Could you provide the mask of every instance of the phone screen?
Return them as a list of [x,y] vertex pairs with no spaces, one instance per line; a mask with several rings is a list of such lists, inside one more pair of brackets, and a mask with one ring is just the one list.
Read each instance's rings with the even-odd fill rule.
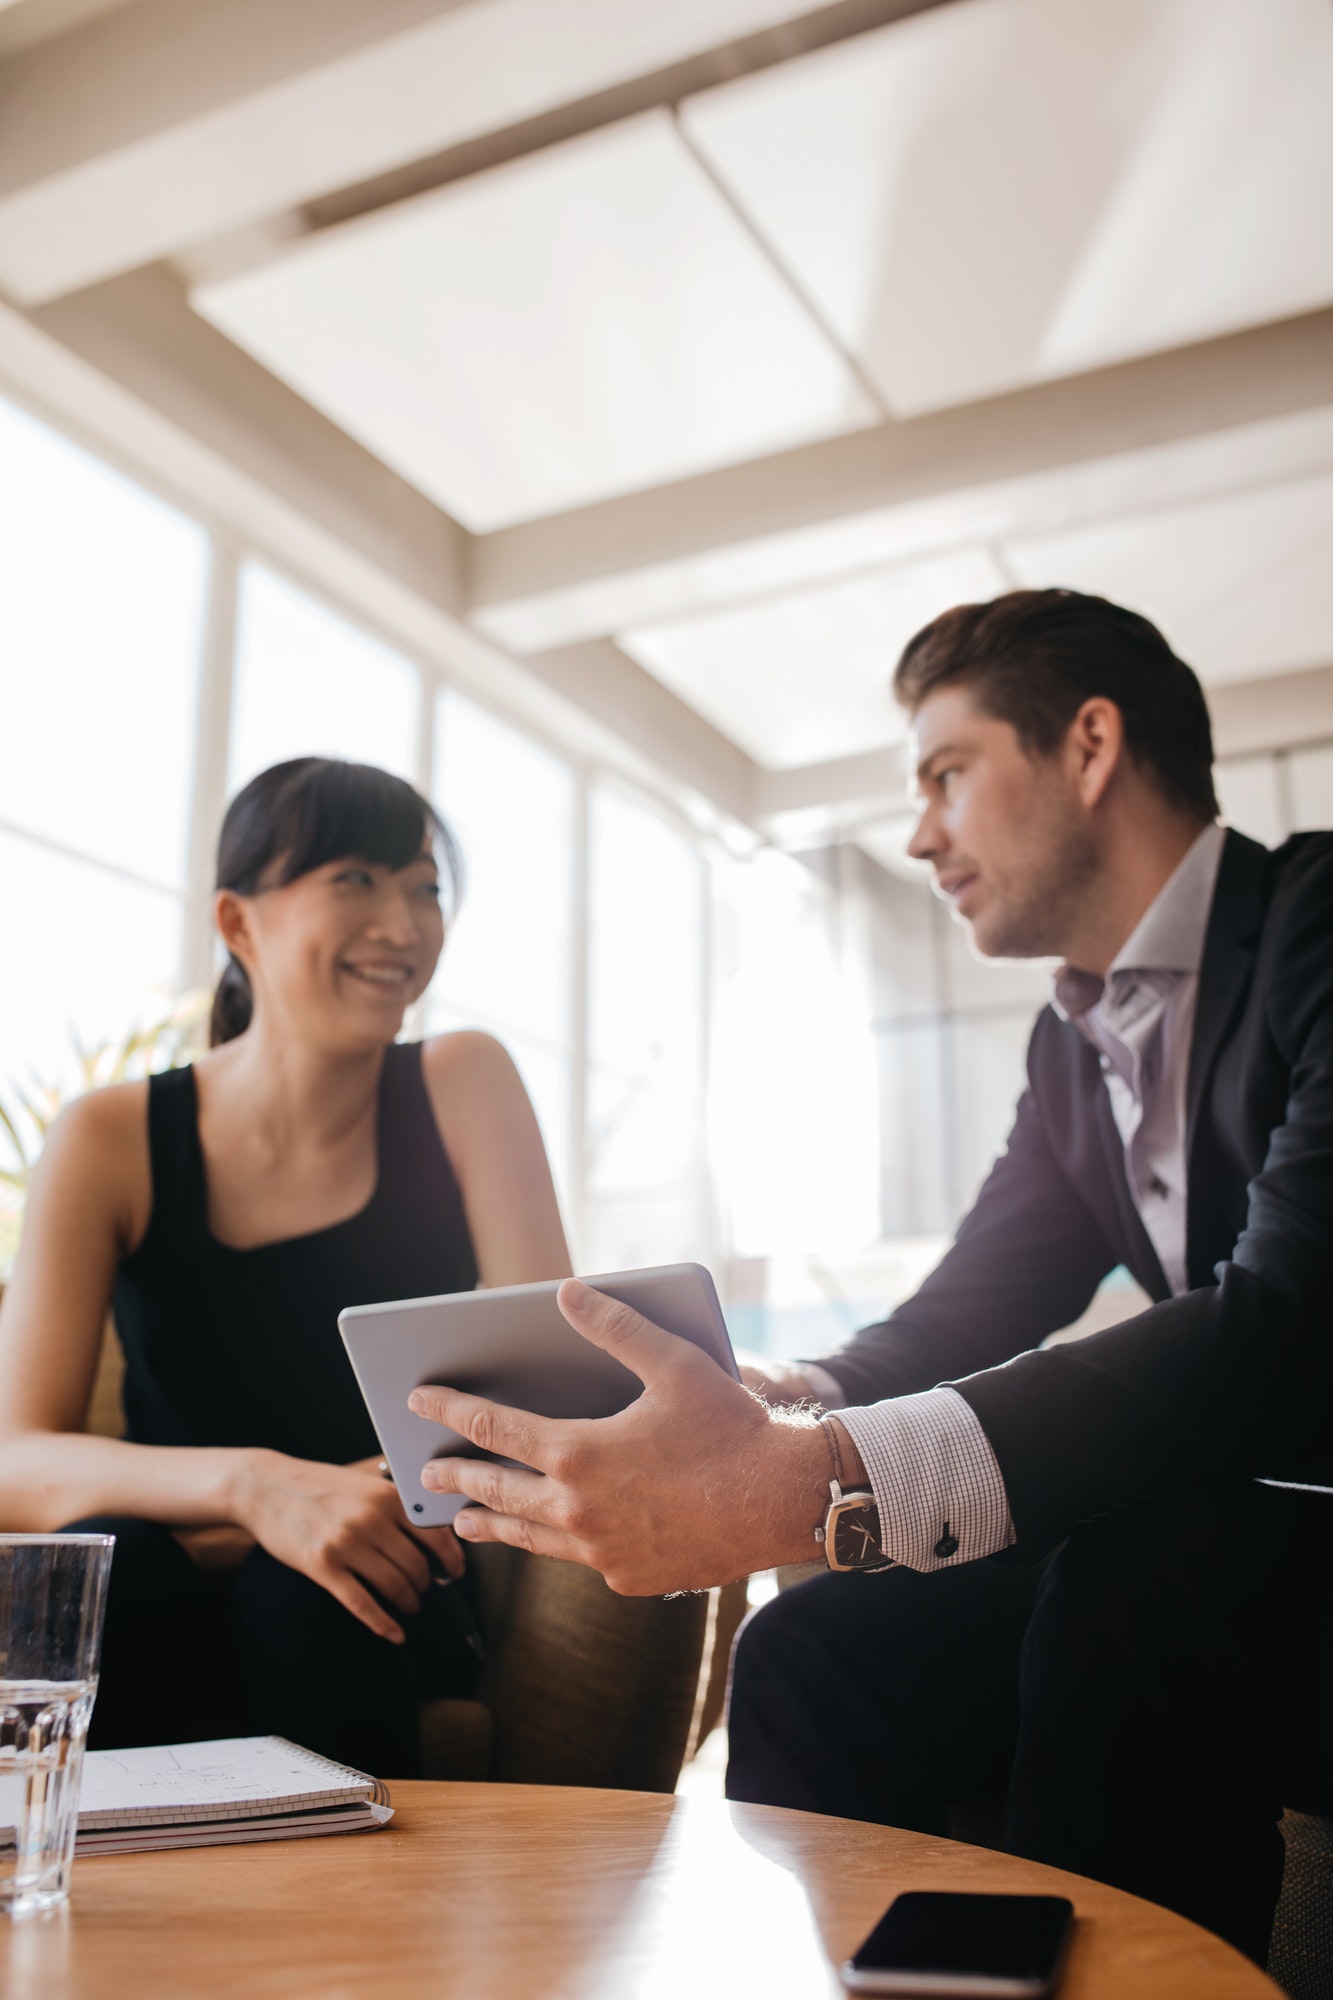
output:
[[1043,1896],[917,1892],[900,1895],[849,1962],[857,1972],[923,1972],[1030,1982],[1038,1989],[1051,1980],[1058,1966],[1073,1907],[1066,1898]]

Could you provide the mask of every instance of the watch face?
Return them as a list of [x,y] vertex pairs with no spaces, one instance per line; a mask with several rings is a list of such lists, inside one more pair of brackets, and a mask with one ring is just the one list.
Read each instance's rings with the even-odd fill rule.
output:
[[839,1510],[835,1516],[833,1554],[839,1567],[881,1566],[885,1561],[877,1540],[879,1525],[877,1509],[872,1505],[862,1505]]

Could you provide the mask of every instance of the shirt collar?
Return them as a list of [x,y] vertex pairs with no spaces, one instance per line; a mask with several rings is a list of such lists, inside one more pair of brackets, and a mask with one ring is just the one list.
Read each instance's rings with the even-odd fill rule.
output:
[[[1201,831],[1115,957],[1106,977],[1108,983],[1116,973],[1130,970],[1159,972],[1180,975],[1198,975],[1226,831],[1214,820]],[[1053,975],[1051,1002],[1059,1017],[1066,1019],[1086,1013],[1100,999],[1105,983],[1096,975],[1066,964]]]

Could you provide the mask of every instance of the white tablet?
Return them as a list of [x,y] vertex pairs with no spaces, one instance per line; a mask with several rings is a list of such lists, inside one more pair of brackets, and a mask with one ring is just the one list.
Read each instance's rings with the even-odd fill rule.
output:
[[[432,1457],[485,1455],[456,1433],[413,1414],[406,1405],[410,1392],[421,1384],[441,1384],[544,1416],[594,1418],[621,1411],[641,1393],[639,1378],[574,1331],[555,1304],[558,1280],[343,1309],[338,1322],[346,1349],[409,1519],[421,1526],[447,1525],[465,1503],[463,1496],[430,1492],[421,1485],[420,1472]],[[732,1379],[740,1378],[711,1274],[693,1263],[588,1277],[583,1282],[629,1305],[653,1323],[701,1347]]]

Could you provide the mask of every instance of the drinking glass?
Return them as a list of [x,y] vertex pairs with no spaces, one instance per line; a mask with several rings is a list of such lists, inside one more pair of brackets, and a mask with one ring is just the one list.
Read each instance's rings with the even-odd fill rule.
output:
[[115,1537],[72,1535],[0,1535],[0,1913],[18,1915],[55,1906],[67,1896],[76,1830],[83,1750],[96,1691],[106,1587]]

